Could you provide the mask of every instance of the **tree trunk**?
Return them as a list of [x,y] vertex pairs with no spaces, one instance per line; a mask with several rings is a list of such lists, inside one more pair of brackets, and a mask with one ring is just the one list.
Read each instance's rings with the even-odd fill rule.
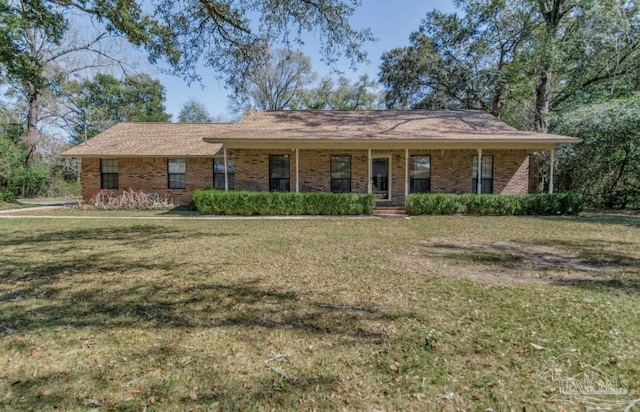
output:
[[37,127],[39,107],[39,93],[35,91],[29,93],[28,103],[29,103],[27,118],[27,131],[25,139],[26,153],[26,164],[29,168],[33,166],[39,137],[39,133]]
[[549,120],[550,98],[552,73],[550,69],[546,67],[543,67],[540,72],[537,85],[535,91],[535,102],[534,125],[534,131],[542,133],[547,133],[549,128]]

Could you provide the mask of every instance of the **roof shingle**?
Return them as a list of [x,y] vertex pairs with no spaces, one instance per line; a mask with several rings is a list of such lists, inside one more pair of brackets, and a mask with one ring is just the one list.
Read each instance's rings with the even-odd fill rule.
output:
[[225,141],[251,141],[264,143],[279,141],[373,141],[378,143],[399,141],[424,142],[540,142],[553,144],[562,143],[579,143],[580,139],[572,137],[523,131],[519,131],[486,112],[470,110],[451,111],[407,110],[379,110],[373,111],[249,111],[236,123],[199,124],[177,123],[121,123],[90,139],[87,144],[81,144],[62,153],[66,157],[112,156],[117,157],[209,157],[217,155]]

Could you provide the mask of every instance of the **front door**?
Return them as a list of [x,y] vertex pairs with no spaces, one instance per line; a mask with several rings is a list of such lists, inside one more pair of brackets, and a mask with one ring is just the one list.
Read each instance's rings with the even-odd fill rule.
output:
[[373,193],[379,201],[389,201],[391,198],[390,175],[390,169],[389,165],[390,161],[389,157],[372,157],[372,191]]

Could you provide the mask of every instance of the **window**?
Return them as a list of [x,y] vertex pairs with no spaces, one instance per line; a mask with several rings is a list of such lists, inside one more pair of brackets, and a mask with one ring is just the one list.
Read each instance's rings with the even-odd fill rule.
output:
[[346,193],[351,192],[351,156],[347,155],[332,155],[330,159],[330,163],[331,193]]
[[[221,189],[225,189],[224,158],[214,158],[213,165],[213,172],[214,188]],[[227,158],[227,172],[228,186],[229,190],[235,190],[235,160]]]
[[118,159],[101,159],[101,189],[119,189],[118,180]]
[[290,191],[290,160],[288,155],[269,155],[269,191]]
[[185,160],[181,159],[168,159],[168,189],[186,189],[186,164]]
[[410,157],[410,193],[430,193],[430,156],[426,155],[414,155]]
[[[493,155],[483,155],[481,161],[481,194],[488,194],[493,193]],[[478,164],[478,157],[474,155],[473,160],[472,185],[472,193],[477,193],[477,184],[478,172],[477,168]]]

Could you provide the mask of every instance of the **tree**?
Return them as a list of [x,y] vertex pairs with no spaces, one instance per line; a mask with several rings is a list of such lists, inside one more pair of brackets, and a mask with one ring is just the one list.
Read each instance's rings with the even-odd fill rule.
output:
[[310,59],[307,55],[299,52],[294,52],[284,49],[278,49],[271,52],[266,60],[257,63],[244,78],[242,84],[238,84],[235,89],[236,105],[242,108],[249,108],[265,110],[283,110],[287,108],[294,97],[304,86],[311,82],[315,75],[312,71]]
[[410,46],[394,49],[383,54],[380,75],[380,81],[386,89],[385,100],[387,107],[394,108],[463,109],[482,109],[499,116],[508,96],[508,81],[518,74],[512,67],[530,31],[530,8],[516,3],[500,7],[492,2],[461,1],[460,5],[466,9],[463,17],[434,10],[428,13],[417,31],[410,36]]
[[164,105],[165,95],[164,86],[158,81],[145,74],[125,77],[121,80],[106,74],[98,74],[93,79],[80,82],[69,82],[64,86],[69,113],[66,119],[72,134],[72,140],[77,143],[84,140],[85,126],[87,138],[90,138],[119,122],[131,121],[146,122],[165,122],[170,120],[170,115],[166,113]]
[[623,208],[631,206],[640,209],[640,93],[631,98],[618,99],[605,103],[588,106],[569,112],[562,116],[554,127],[554,132],[576,135],[584,139],[582,144],[564,148],[559,154],[558,183],[560,189],[582,191],[591,203],[599,206]]
[[368,75],[363,75],[356,82],[352,83],[348,78],[341,76],[337,79],[337,83],[331,78],[326,78],[322,79],[317,87],[300,90],[290,108],[296,109],[311,110],[370,110],[379,108],[379,97],[375,90],[377,86],[376,82],[369,79]]
[[29,164],[35,152],[38,121],[37,109],[40,92],[48,87],[60,86],[46,77],[45,71],[53,56],[62,56],[74,51],[73,47],[53,53],[43,53],[42,44],[60,46],[72,23],[67,14],[74,13],[100,28],[98,38],[105,34],[123,37],[133,45],[145,48],[151,63],[167,63],[173,73],[179,74],[190,80],[198,79],[194,70],[201,63],[224,75],[232,89],[242,83],[250,68],[263,61],[272,42],[283,41],[288,45],[301,41],[302,32],[313,31],[320,34],[321,51],[326,62],[335,62],[341,55],[349,58],[354,64],[367,58],[360,48],[363,42],[373,40],[369,30],[355,30],[348,24],[348,18],[359,4],[359,0],[325,0],[318,2],[291,0],[274,1],[270,0],[247,1],[243,0],[168,0],[151,4],[132,0],[109,2],[94,0],[21,0],[10,2],[0,2],[0,33],[3,39],[0,49],[0,72],[22,86],[28,101],[29,110],[26,141],[28,150],[27,160]]
[[[640,56],[640,35],[637,28],[640,23],[640,12],[636,3],[623,0],[597,1],[545,0],[462,0],[457,3],[465,17],[433,11],[427,14],[418,31],[411,35],[409,46],[391,50],[383,55],[380,79],[386,90],[385,100],[388,107],[412,107],[482,109],[502,117],[520,127],[529,127],[541,132],[548,131],[548,115],[554,111],[622,96],[637,88],[639,74],[636,69]],[[529,107],[528,112],[516,113],[523,107]]]
[[192,98],[185,102],[182,106],[178,115],[178,122],[187,123],[209,123],[213,121],[212,117],[207,110],[204,104],[193,98]]

